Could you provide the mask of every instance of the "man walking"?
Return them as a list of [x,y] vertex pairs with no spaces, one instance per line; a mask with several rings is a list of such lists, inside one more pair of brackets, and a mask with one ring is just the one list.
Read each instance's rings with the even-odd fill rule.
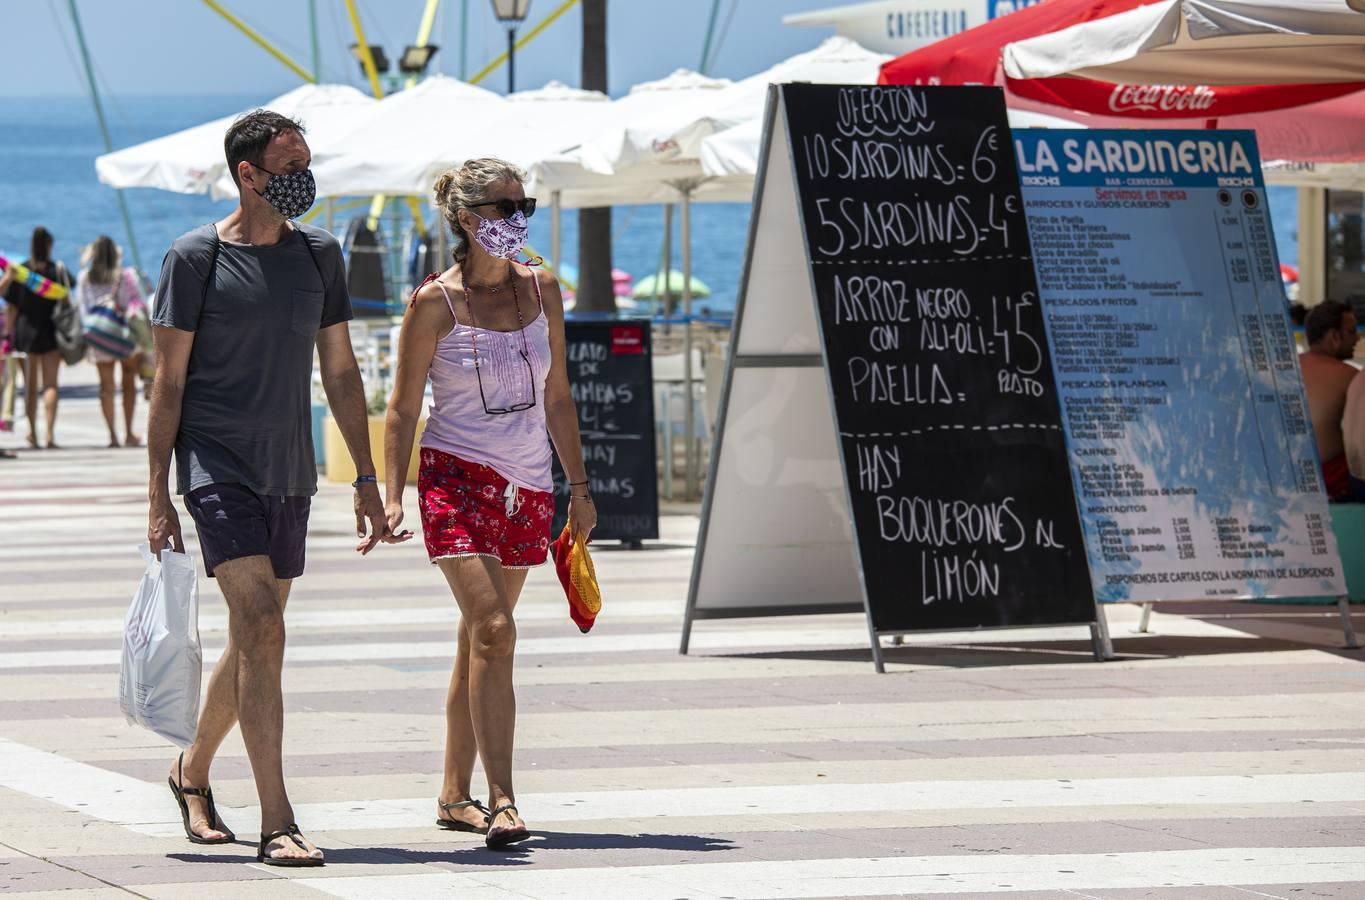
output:
[[257,110],[234,121],[224,138],[227,163],[240,191],[240,205],[223,220],[178,237],[163,262],[153,318],[157,364],[148,427],[150,470],[148,538],[154,550],[184,550],[180,523],[167,486],[171,451],[175,450],[177,487],[195,523],[206,569],[218,581],[229,610],[229,641],[212,675],[194,742],[171,767],[170,780],[190,841],[220,844],[235,839],[218,816],[208,783],[216,749],[239,721],[263,812],[258,860],[274,866],[322,866],[323,854],[299,832],[283,781],[281,672],[285,639],[283,613],[292,580],[303,573],[307,524],[316,477],[310,418],[312,366],[316,347],[328,401],[359,473],[355,488],[356,527],[366,551],[387,536],[383,505],[374,477],[363,388],[347,327],[352,316],[340,246],[328,232],[291,221],[308,210],[316,194],[301,124],[271,111]]

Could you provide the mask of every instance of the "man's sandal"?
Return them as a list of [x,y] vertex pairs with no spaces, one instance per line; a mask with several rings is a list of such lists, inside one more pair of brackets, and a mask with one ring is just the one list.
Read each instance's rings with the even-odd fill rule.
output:
[[301,850],[309,851],[301,839],[301,832],[296,824],[292,823],[285,828],[268,834],[261,834],[257,855],[257,862],[270,866],[285,867],[320,867],[325,864],[325,860],[320,858],[306,857],[299,858],[291,857],[275,857],[267,854],[266,847],[275,840],[282,837],[287,837]]
[[472,799],[450,803],[438,801],[439,806],[443,812],[448,813],[454,810],[473,807],[484,814],[486,823],[482,826],[475,825],[462,821],[440,817],[436,818],[436,824],[443,829],[461,832],[483,834],[487,832],[487,822],[490,812],[480,801]]
[[[168,783],[182,814],[182,821],[187,838],[195,844],[213,845],[230,843],[236,840],[235,835],[229,831],[218,816],[210,788],[183,787],[183,751],[178,760],[178,785],[176,779],[168,778]],[[206,801],[209,829],[223,831],[226,837],[214,839],[203,838],[192,830],[186,796],[202,797]]]
[[486,820],[488,828],[485,838],[486,847],[491,849],[500,847],[527,839],[531,836],[529,830],[523,825],[500,828],[493,828],[493,822],[497,816],[508,811],[517,811],[517,807],[512,804],[504,804],[493,810],[488,816]]

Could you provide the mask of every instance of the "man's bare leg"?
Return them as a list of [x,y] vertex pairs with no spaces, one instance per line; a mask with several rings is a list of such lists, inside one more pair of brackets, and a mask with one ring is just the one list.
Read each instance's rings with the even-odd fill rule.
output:
[[[469,668],[470,654],[469,631],[462,617],[458,629],[457,652],[447,697],[447,734],[443,785],[439,800],[447,804],[471,799],[472,774],[478,755],[478,747],[470,711],[469,688]],[[503,569],[503,573],[510,604],[514,609],[529,571]],[[471,807],[444,812],[438,808],[438,816],[453,819],[477,826],[484,826],[484,814]]]
[[[227,644],[211,675],[193,742],[183,755],[183,787],[206,787],[210,785],[210,770],[219,747],[237,721],[237,655],[230,631]],[[196,796],[186,796],[192,830],[201,837],[212,840],[224,838],[227,833],[222,830],[223,822],[209,823],[206,799]],[[292,583],[291,579],[275,579],[280,611],[285,609]],[[179,760],[172,763],[170,777],[174,780],[179,778]]]

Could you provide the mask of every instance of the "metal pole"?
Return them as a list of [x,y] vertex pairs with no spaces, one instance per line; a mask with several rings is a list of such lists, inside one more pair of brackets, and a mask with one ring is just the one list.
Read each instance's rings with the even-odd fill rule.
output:
[[1360,649],[1357,641],[1353,626],[1348,596],[1343,595],[1338,598],[1338,606],[1342,621],[1346,649]]
[[434,259],[428,266],[437,272],[444,272],[451,262],[450,250],[447,227],[443,212],[440,208],[433,205],[434,215],[433,240],[432,244]]
[[315,83],[321,83],[320,56],[316,0],[309,0],[309,11],[311,46],[312,64]]
[[515,69],[516,31],[514,27],[508,27],[508,95],[512,94],[515,90],[515,78],[514,80]]
[[1102,662],[1114,659],[1114,652],[1107,621],[1107,617],[1104,604],[1096,603],[1096,621],[1090,625],[1092,640],[1096,661]]
[[689,185],[682,193],[681,218],[681,244],[683,275],[683,309],[685,320],[684,327],[685,435],[685,498],[690,501],[696,499],[698,484],[698,452],[695,430],[693,348],[691,269],[690,222],[690,197],[692,189]]
[[468,81],[467,63],[468,59],[468,31],[469,9],[469,0],[462,0],[460,25],[461,31],[460,60],[460,80]]
[[377,70],[354,0],[346,0],[347,9],[357,40],[363,66],[370,84],[372,92],[376,99],[382,99],[384,95],[379,79]]
[[[576,5],[581,0],[565,0],[562,4],[527,32],[514,46],[519,49],[525,47],[541,33]],[[493,59],[482,69],[466,81],[471,84],[478,84],[510,58],[504,53]]]
[[[415,47],[426,47],[430,42],[430,38],[434,25],[437,12],[440,4],[440,0],[427,0],[423,15],[416,38]],[[418,74],[415,73],[408,77],[405,83],[405,87],[413,87],[418,81]],[[415,203],[412,207],[415,216],[420,217],[420,206]]]
[[314,75],[306,70],[295,61],[272,44],[263,36],[225,8],[216,0],[202,0],[204,4],[221,16],[250,39],[307,82],[314,83],[316,79]]
[[[672,316],[673,310],[671,291],[672,236],[673,208],[672,204],[664,204],[664,220],[662,258],[662,286],[663,308],[665,316]],[[656,276],[655,297],[660,296],[658,275]]]
[[561,192],[557,190],[551,192],[551,254],[556,275],[562,277],[561,269],[562,265],[561,248]]
[[721,0],[713,0],[712,8],[710,14],[701,59],[697,71],[702,74],[706,74],[719,10]]
[[[113,152],[113,147],[97,88],[80,19],[75,0],[69,0],[69,6],[88,83],[91,99],[107,152]],[[129,211],[122,190],[116,188],[116,194],[134,266],[137,271],[142,272],[142,265]]]

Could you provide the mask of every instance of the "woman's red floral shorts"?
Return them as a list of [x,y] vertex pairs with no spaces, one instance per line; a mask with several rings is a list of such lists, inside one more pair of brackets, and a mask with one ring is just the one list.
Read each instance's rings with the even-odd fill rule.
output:
[[541,565],[547,560],[554,506],[552,493],[516,488],[489,466],[470,462],[443,451],[425,448],[421,449],[418,488],[425,543],[432,563],[444,558],[484,556],[498,559],[504,568],[529,568]]

